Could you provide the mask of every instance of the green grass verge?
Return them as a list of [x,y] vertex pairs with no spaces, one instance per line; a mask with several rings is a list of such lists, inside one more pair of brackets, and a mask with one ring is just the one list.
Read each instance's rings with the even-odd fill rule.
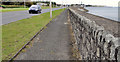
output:
[[[28,10],[30,8],[8,8],[4,9],[0,9],[0,12],[8,12],[15,11],[19,11]],[[48,9],[50,7],[48,6],[43,6],[40,8],[44,9]],[[55,8],[54,6],[53,8]]]
[[19,11],[28,10],[30,8],[7,8],[5,9],[1,9],[0,13],[1,12],[8,12],[15,11]]
[[1,43],[2,39],[2,26],[0,26],[0,62],[2,59],[2,41]]
[[36,34],[39,30],[47,24],[54,18],[66,9],[61,9],[59,10],[53,11],[53,18],[50,19],[49,14],[49,12],[45,13],[40,15],[34,16],[30,18],[25,19],[14,22],[11,23],[6,25],[2,25],[2,49],[3,47],[2,52],[2,58],[3,60],[7,60],[11,58],[14,54],[18,52],[21,47],[22,49],[23,45],[24,45]]

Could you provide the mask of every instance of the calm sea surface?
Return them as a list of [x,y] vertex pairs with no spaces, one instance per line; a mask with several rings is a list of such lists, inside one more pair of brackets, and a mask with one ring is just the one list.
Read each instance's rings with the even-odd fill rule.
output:
[[[118,21],[118,7],[87,7],[85,8],[89,10],[88,14],[89,13],[100,16],[111,19],[117,21]],[[120,12],[120,11],[119,10],[119,12]],[[119,16],[119,18],[120,18],[120,17]],[[120,22],[120,19],[119,20]]]

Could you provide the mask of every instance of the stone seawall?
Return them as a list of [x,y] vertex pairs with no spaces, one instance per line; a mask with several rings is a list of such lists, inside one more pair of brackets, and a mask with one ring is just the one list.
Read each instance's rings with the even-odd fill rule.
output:
[[120,62],[120,44],[119,37],[115,37],[113,33],[112,35],[111,32],[107,30],[104,26],[101,26],[98,24],[93,20],[89,19],[83,15],[80,14],[75,11],[74,9],[70,8],[69,9],[69,14],[70,20],[74,34],[75,40],[76,40],[74,44],[75,47],[75,44],[77,49],[79,50],[77,51],[78,53],[76,54],[80,54],[80,57],[77,57],[78,59],[83,60],[118,60],[118,62]]

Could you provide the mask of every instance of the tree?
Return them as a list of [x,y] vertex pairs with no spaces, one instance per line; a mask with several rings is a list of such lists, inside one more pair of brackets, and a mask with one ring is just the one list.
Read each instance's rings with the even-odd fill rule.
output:
[[32,3],[34,2],[26,2],[26,6],[29,7],[34,4]]

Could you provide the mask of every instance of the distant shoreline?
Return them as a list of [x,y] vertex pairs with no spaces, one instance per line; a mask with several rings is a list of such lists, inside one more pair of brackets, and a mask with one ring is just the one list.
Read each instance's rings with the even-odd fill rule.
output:
[[108,6],[96,5],[86,5],[86,7],[119,7],[117,6]]
[[[112,9],[112,6],[89,6],[92,7],[111,7]],[[115,8],[114,6],[113,8]],[[116,8],[118,8],[117,6]]]

